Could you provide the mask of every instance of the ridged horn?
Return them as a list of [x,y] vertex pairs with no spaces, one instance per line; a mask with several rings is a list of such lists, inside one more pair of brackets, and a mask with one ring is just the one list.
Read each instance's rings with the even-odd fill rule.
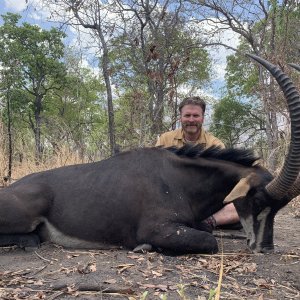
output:
[[[286,196],[287,203],[296,197],[300,195],[300,174],[298,174],[298,176],[292,187],[289,190]],[[292,67],[298,71],[300,72],[300,66],[296,64],[292,63],[287,64]]]
[[300,195],[300,175],[299,173],[298,177],[291,188],[289,190],[285,198],[287,204],[289,202],[296,197]]
[[271,181],[266,187],[266,190],[273,199],[279,200],[283,199],[286,194],[293,185],[299,173],[300,167],[300,97],[299,93],[290,79],[280,68],[261,58],[255,55],[247,54],[250,57],[265,67],[272,75],[278,83],[285,96],[287,103],[291,121],[291,139],[288,152],[283,166],[278,176]]

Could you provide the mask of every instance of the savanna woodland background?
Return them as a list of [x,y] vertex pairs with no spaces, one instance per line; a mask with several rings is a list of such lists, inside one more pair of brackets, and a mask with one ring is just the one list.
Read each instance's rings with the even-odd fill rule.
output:
[[[2,185],[31,171],[74,163],[100,160],[117,152],[137,147],[152,146],[161,132],[175,128],[178,123],[178,104],[183,97],[196,94],[204,96],[209,105],[206,128],[224,141],[227,147],[242,147],[253,148],[260,154],[271,171],[277,170],[286,151],[289,137],[289,120],[284,99],[272,77],[264,70],[246,57],[244,53],[254,53],[280,66],[292,77],[296,85],[300,87],[300,75],[286,65],[290,62],[299,62],[300,40],[300,3],[294,0],[278,1],[209,1],[150,1],[42,0],[35,9],[47,9],[49,13],[47,20],[56,25],[47,29],[32,24],[19,22],[19,14],[8,13],[1,16],[0,37],[0,176]],[[215,49],[220,52],[224,49],[233,49],[232,54],[228,56],[225,78],[226,84],[216,97],[205,92],[215,75],[211,70],[214,63],[210,54]],[[227,44],[218,37],[226,29],[239,36],[239,44],[234,48],[229,39]],[[68,32],[77,33],[77,44],[68,44]],[[34,8],[35,2],[27,1],[29,7]]]
[[[87,0],[26,0],[27,7],[21,14],[38,14],[53,26],[38,26],[31,22],[21,22],[21,15],[6,12],[0,19],[0,186],[4,186],[31,172],[77,163],[101,160],[118,152],[138,147],[152,146],[160,133],[178,126],[178,103],[187,95],[202,95],[207,101],[206,128],[224,141],[227,147],[244,147],[253,149],[263,158],[263,162],[274,174],[279,170],[288,146],[290,122],[285,101],[276,83],[265,70],[246,57],[244,53],[254,53],[281,67],[300,89],[300,74],[290,68],[287,63],[300,63],[300,2],[296,0],[234,0],[196,0],[184,1],[163,0],[109,1]],[[220,253],[213,256],[191,255],[175,257],[152,253],[139,254],[121,250],[101,251],[70,250],[54,245],[46,245],[31,253],[9,247],[0,247],[0,299],[119,299],[208,300],[229,299],[266,300],[299,299],[300,292],[299,251],[299,200],[295,199],[277,215],[275,222],[275,254],[254,255],[246,250],[246,241],[235,236],[224,237],[224,232],[219,234]],[[217,70],[215,60],[224,55],[225,50],[231,53],[227,58],[227,69]],[[225,72],[225,82],[220,83],[219,75]],[[224,35],[238,37],[238,44]]]

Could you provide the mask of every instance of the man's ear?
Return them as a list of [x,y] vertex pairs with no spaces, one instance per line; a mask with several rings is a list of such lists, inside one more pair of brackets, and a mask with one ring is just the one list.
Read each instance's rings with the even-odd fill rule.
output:
[[250,173],[247,177],[240,179],[240,180],[235,186],[232,190],[225,198],[223,202],[225,204],[229,203],[237,199],[238,198],[246,196],[249,190],[256,184],[253,183],[257,182],[257,177],[255,173]]

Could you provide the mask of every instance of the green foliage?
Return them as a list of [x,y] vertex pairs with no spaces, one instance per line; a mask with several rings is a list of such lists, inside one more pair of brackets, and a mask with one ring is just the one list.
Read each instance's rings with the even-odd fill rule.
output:
[[41,156],[43,147],[41,142],[42,128],[41,116],[43,111],[43,100],[46,94],[51,90],[56,89],[60,89],[64,83],[65,71],[64,65],[60,60],[63,55],[64,45],[62,40],[64,33],[54,28],[48,31],[42,29],[37,26],[25,23],[21,26],[17,25],[20,15],[9,14],[2,16],[4,23],[0,28],[0,59],[3,68],[1,73],[5,85],[2,89],[6,91],[6,96],[8,100],[8,93],[13,89],[17,90],[25,96],[20,102],[18,98],[10,98],[11,106],[23,111],[26,116],[34,135],[36,147],[36,155],[38,160]]
[[182,300],[187,300],[186,294],[185,293],[186,285],[184,284],[178,284],[178,288],[177,292]]
[[[271,1],[265,6],[266,10],[262,18],[256,20],[251,29],[251,39],[242,39],[238,48],[239,52],[232,55],[227,58],[226,78],[228,94],[240,97],[244,103],[254,103],[255,99],[261,101],[250,109],[255,112],[260,118],[245,117],[253,122],[253,128],[256,128],[256,133],[260,137],[260,142],[253,138],[253,142],[262,149],[266,145],[273,145],[276,149],[278,138],[278,130],[277,117],[279,113],[286,110],[286,105],[281,93],[279,92],[279,88],[270,75],[264,68],[260,68],[243,54],[248,53],[253,53],[253,50],[261,56],[274,63],[278,64],[284,68],[284,64],[291,61],[297,61],[299,54],[299,47],[298,43],[299,37],[300,11],[299,6],[293,3],[281,5],[276,1]],[[237,131],[234,135],[224,128],[214,128],[222,137],[226,136],[227,143],[232,144],[240,135]],[[237,128],[243,126],[248,132],[250,141],[255,132],[249,125],[243,123],[236,114],[232,112],[232,117],[237,119],[240,124]],[[228,118],[227,122],[223,120],[225,126],[232,126],[236,127],[235,121],[230,123]],[[271,152],[275,149],[267,149]]]
[[227,147],[233,147],[242,144],[245,146],[252,140],[256,138],[256,132],[260,130],[262,121],[257,117],[255,116],[258,112],[257,108],[250,104],[237,101],[232,95],[228,95],[222,99],[214,105],[213,123],[210,130],[224,142]]
[[215,298],[215,294],[216,296],[217,289],[210,289],[209,293],[208,300],[214,300]]
[[[30,149],[36,149],[38,144],[44,156],[58,151],[67,143],[72,150],[79,153],[81,157],[99,158],[107,155],[108,144],[100,141],[107,141],[107,116],[103,96],[104,87],[100,80],[89,70],[80,67],[79,58],[71,53],[66,53],[62,39],[66,35],[58,30],[53,28],[48,31],[26,23],[21,26],[17,24],[20,16],[12,14],[3,15],[4,25],[0,27],[0,60],[3,67],[0,71],[2,80],[1,85],[3,108],[1,112],[6,125],[10,119],[13,127],[15,151],[23,144],[31,145]],[[11,115],[7,113],[7,102],[8,96],[10,101]],[[65,61],[61,60],[65,54]],[[22,137],[26,137],[26,141]]]
[[140,300],[146,300],[146,299],[148,295],[148,291],[147,291],[143,292],[143,293]]
[[80,67],[80,61],[74,53],[68,52],[65,63],[68,73],[65,79],[66,82],[64,88],[48,95],[45,99],[45,112],[43,116],[45,121],[48,139],[52,145],[62,146],[67,141],[69,146],[75,151],[80,153],[80,157],[89,157],[93,160],[107,155],[108,148],[107,142],[107,116],[104,96],[104,86],[96,75],[92,74],[91,70]]
[[[19,25],[20,16],[9,13],[1,17],[5,23],[0,28],[0,60],[1,64],[0,99],[2,119],[7,126],[11,120],[15,137],[23,135],[31,139],[28,145],[34,149],[39,130],[41,150],[50,152],[65,143],[71,148],[92,159],[109,154],[107,100],[102,79],[80,65],[80,58],[63,46],[64,33],[54,28],[47,30],[26,23]],[[192,27],[194,19],[190,19],[184,5],[172,0],[172,4],[164,9],[154,3],[144,6],[134,2],[128,4],[127,9],[132,9],[130,19],[127,13],[122,14],[123,27],[105,27],[111,34],[108,40],[109,52],[109,74],[113,87],[116,130],[116,142],[124,149],[153,144],[157,133],[170,129],[176,120],[177,104],[183,96],[203,88],[210,78],[211,64],[208,51],[201,47],[208,41],[202,41],[202,36],[198,26]],[[281,5],[272,0],[265,4],[267,14],[258,13],[252,16],[244,30],[250,34],[240,39],[239,51],[228,57],[226,71],[227,95],[215,105],[214,124],[210,129],[228,145],[238,145],[242,142],[258,142],[254,135],[263,131],[265,126],[262,119],[267,120],[269,113],[267,105],[262,106],[259,101],[268,101],[278,109],[278,103],[283,101],[272,102],[261,97],[262,84],[259,80],[258,68],[244,53],[256,51],[271,61],[281,63],[288,61],[297,61],[299,54],[299,6],[289,1],[289,5]],[[260,78],[266,83],[270,82],[268,73],[263,71]],[[251,16],[251,5],[245,8]],[[86,4],[87,16],[91,12]],[[8,102],[12,111],[8,114]],[[122,9],[118,7],[117,13],[121,14]],[[265,98],[269,91],[265,88]],[[15,145],[22,144],[19,139]]]
[[258,71],[251,60],[247,57],[241,53],[252,53],[246,43],[242,43],[239,47],[240,53],[237,53],[235,55],[231,55],[227,57],[227,62],[226,73],[225,77],[227,85],[227,89],[236,96],[251,97],[255,94],[255,91],[258,91],[259,82],[258,81]]
[[0,56],[2,64],[8,68],[10,67],[10,62],[14,60],[21,76],[21,86],[34,96],[37,92],[43,95],[49,89],[55,85],[58,89],[61,85],[61,80],[64,75],[64,66],[60,60],[63,56],[64,46],[62,40],[66,35],[62,32],[54,28],[48,30],[43,30],[37,26],[25,23],[21,26],[16,25],[20,16],[11,14],[3,15],[4,25],[0,27],[0,32],[2,37],[0,41],[1,49]]
[[[156,126],[160,128],[159,133],[166,128],[170,128],[170,123],[174,122],[174,117],[180,90],[186,90],[186,85],[192,90],[201,89],[210,77],[210,59],[208,51],[198,46],[201,44],[200,36],[195,36],[193,30],[188,28],[181,17],[170,12],[165,12],[162,19],[159,10],[151,15],[151,20],[160,26],[149,25],[142,29],[140,23],[136,20],[128,23],[124,35],[116,37],[112,42],[114,48],[110,53],[112,65],[112,81],[119,90],[123,99],[117,104],[125,106],[120,108],[125,110],[124,115],[129,116],[130,120],[134,120],[136,116],[132,116],[132,112],[139,110],[142,121],[137,118],[135,130],[145,135],[150,135],[154,132],[150,129]],[[138,105],[132,108],[128,106],[133,105]]]
[[264,18],[255,23],[253,30],[253,33],[258,41],[261,40],[261,47],[260,51],[267,57],[271,59],[284,60],[296,61],[299,56],[299,47],[298,43],[300,35],[298,28],[300,24],[300,8],[298,3],[291,1],[287,4],[281,5],[276,1],[269,1],[268,12],[268,18]]

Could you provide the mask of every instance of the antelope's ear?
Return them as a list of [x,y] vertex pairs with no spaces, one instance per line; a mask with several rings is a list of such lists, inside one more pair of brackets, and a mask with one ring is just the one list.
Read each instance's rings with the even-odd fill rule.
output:
[[235,186],[232,190],[226,197],[223,202],[225,204],[229,203],[237,199],[238,198],[246,196],[251,187],[252,187],[256,177],[256,174],[254,173],[250,173],[247,177],[240,179],[240,180]]

